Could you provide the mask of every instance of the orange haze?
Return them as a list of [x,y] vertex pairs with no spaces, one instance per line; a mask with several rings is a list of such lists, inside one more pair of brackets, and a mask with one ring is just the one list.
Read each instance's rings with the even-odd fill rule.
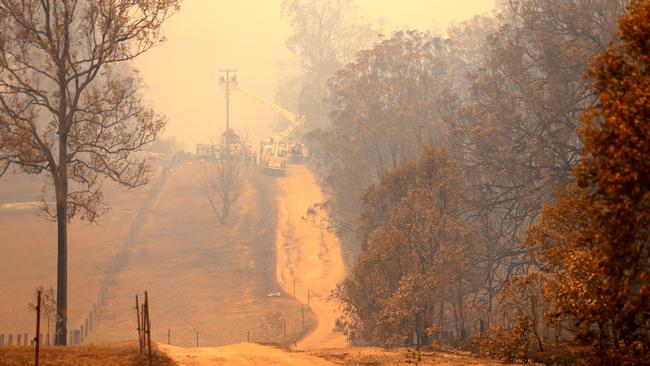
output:
[[[170,120],[165,136],[174,136],[185,143],[185,149],[193,151],[195,143],[213,141],[225,124],[225,110],[223,94],[217,89],[218,68],[237,68],[239,85],[271,100],[281,77],[292,70],[292,55],[286,48],[284,43],[291,31],[287,19],[282,18],[280,12],[280,0],[186,0],[182,3],[181,12],[173,16],[163,27],[168,41],[140,57],[136,63],[147,86],[146,98],[152,101],[157,110],[167,115]],[[384,19],[387,34],[394,29],[407,27],[423,30],[444,30],[451,21],[459,22],[478,14],[490,12],[494,5],[494,0],[357,0],[363,16],[373,21]],[[268,127],[276,115],[272,110],[245,96],[234,93],[231,102],[231,126],[239,131],[247,131],[254,142],[269,132]]]

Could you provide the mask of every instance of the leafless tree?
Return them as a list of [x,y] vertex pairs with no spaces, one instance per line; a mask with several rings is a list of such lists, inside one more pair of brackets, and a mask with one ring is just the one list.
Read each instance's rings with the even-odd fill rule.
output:
[[198,174],[199,174],[204,191],[213,210],[221,223],[222,224],[226,223],[232,207],[243,191],[243,181],[247,162],[237,155],[231,155],[226,147],[222,147],[222,152],[220,156],[212,160],[208,160],[201,163]]
[[[37,294],[40,290],[41,294],[41,312],[46,319],[47,323],[48,345],[49,344],[50,324],[51,319],[56,316],[56,297],[54,288],[52,287],[46,289],[44,286],[39,286],[36,290]],[[36,311],[36,305],[30,302],[29,307],[31,311]]]
[[53,189],[55,208],[43,197],[44,209],[58,225],[56,344],[66,344],[67,300],[67,225],[77,215],[91,222],[108,209],[103,202],[102,184],[106,177],[128,187],[136,187],[146,183],[149,169],[146,160],[134,157],[133,153],[154,140],[165,124],[165,119],[143,104],[138,93],[141,83],[130,69],[121,65],[143,53],[162,41],[161,24],[178,8],[179,0],[134,1],[130,0],[79,1],[75,0],[0,0],[0,176],[11,167],[29,174],[47,173],[51,178],[48,189]]

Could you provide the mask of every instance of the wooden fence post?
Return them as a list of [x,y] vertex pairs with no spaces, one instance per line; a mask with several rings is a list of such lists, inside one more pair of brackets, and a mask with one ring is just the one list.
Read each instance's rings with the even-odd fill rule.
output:
[[136,303],[136,308],[135,306],[137,317],[137,325],[138,337],[140,354],[144,353],[143,352],[143,342],[141,326],[140,311],[138,296],[136,293],[135,297]]
[[39,358],[40,334],[40,324],[41,302],[41,290],[38,290],[37,295],[37,304],[36,309],[37,317],[36,321],[35,352],[35,366],[38,366],[39,362]]
[[149,316],[150,314],[149,312],[148,293],[149,292],[145,291],[145,307],[146,311],[145,315],[146,319],[146,329],[147,343],[148,351],[149,363],[151,366],[152,362],[152,358],[151,339],[151,325]]

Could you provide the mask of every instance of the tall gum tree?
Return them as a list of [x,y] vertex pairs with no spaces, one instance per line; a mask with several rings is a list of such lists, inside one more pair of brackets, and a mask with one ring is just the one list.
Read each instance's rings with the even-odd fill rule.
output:
[[328,127],[327,108],[325,101],[328,97],[327,80],[343,65],[352,60],[357,51],[366,47],[374,41],[378,33],[368,21],[359,15],[359,9],[354,0],[283,0],[281,4],[282,16],[288,20],[292,32],[286,41],[286,46],[295,56],[303,72],[299,78],[300,88],[298,95],[298,108],[301,114],[306,115],[306,131]]
[[584,116],[581,132],[584,138],[584,147],[571,186],[560,195],[558,200],[546,206],[539,221],[529,232],[527,243],[531,252],[541,264],[543,269],[553,274],[550,289],[556,303],[557,316],[567,316],[576,326],[575,334],[579,345],[586,346],[585,365],[631,365],[650,364],[650,230],[650,91],[650,0],[631,1],[619,24],[620,41],[615,41],[594,59],[588,73],[591,88],[597,96],[597,101]]
[[164,40],[160,31],[162,23],[179,8],[179,0],[93,0],[89,1],[67,0],[0,0],[0,176],[11,169],[30,174],[47,173],[51,179],[47,185],[54,193],[54,208],[44,194],[43,209],[58,224],[56,345],[66,345],[67,328],[67,226],[75,215],[92,222],[108,208],[103,202],[102,184],[106,177],[128,188],[146,184],[149,168],[146,160],[132,154],[154,140],[165,124],[165,119],[143,103],[139,94],[140,80],[125,64]]

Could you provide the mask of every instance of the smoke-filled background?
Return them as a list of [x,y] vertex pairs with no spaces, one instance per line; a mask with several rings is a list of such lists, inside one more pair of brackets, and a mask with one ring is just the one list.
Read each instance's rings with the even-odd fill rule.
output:
[[[274,99],[275,92],[284,88],[283,82],[300,72],[300,66],[286,46],[286,41],[292,31],[287,17],[282,17],[281,0],[216,1],[206,0],[187,0],[182,3],[181,12],[173,16],[164,26],[167,42],[138,58],[135,63],[148,87],[145,94],[153,103],[155,108],[169,117],[170,121],[164,136],[173,136],[184,145],[185,150],[194,151],[194,143],[206,143],[216,139],[225,127],[225,107],[223,95],[218,86],[219,68],[234,68],[238,70],[239,85],[265,98]],[[357,0],[359,16],[387,36],[397,29],[415,29],[443,33],[451,22],[460,22],[476,15],[491,12],[494,6],[494,0],[416,0],[406,1],[382,0]],[[277,114],[268,107],[246,96],[234,93],[231,100],[231,127],[242,134],[248,131],[250,139],[255,143],[266,135]],[[290,110],[296,106],[285,106]]]
[[[233,359],[252,354],[256,364],[311,364],[312,357],[348,364],[357,356],[377,365],[419,362],[421,346],[429,351],[423,364],[440,364],[435,358],[452,350],[468,352],[457,364],[493,364],[485,358],[546,364],[650,364],[650,190],[650,47],[650,0],[469,0],[445,1],[299,0],[250,1],[164,0],[137,2],[129,0],[74,1],[4,0],[0,0],[0,362],[3,366],[3,333],[26,346],[33,325],[35,289],[44,290],[43,331],[58,344],[106,344],[136,339],[135,320],[149,318],[148,306],[139,309],[135,295],[147,291],[154,327],[148,334],[164,353],[184,365],[188,356],[205,365],[222,349]],[[233,87],[229,104],[224,103],[224,84]],[[226,84],[223,68],[236,73]],[[230,109],[230,130],[226,129],[227,104]]]

